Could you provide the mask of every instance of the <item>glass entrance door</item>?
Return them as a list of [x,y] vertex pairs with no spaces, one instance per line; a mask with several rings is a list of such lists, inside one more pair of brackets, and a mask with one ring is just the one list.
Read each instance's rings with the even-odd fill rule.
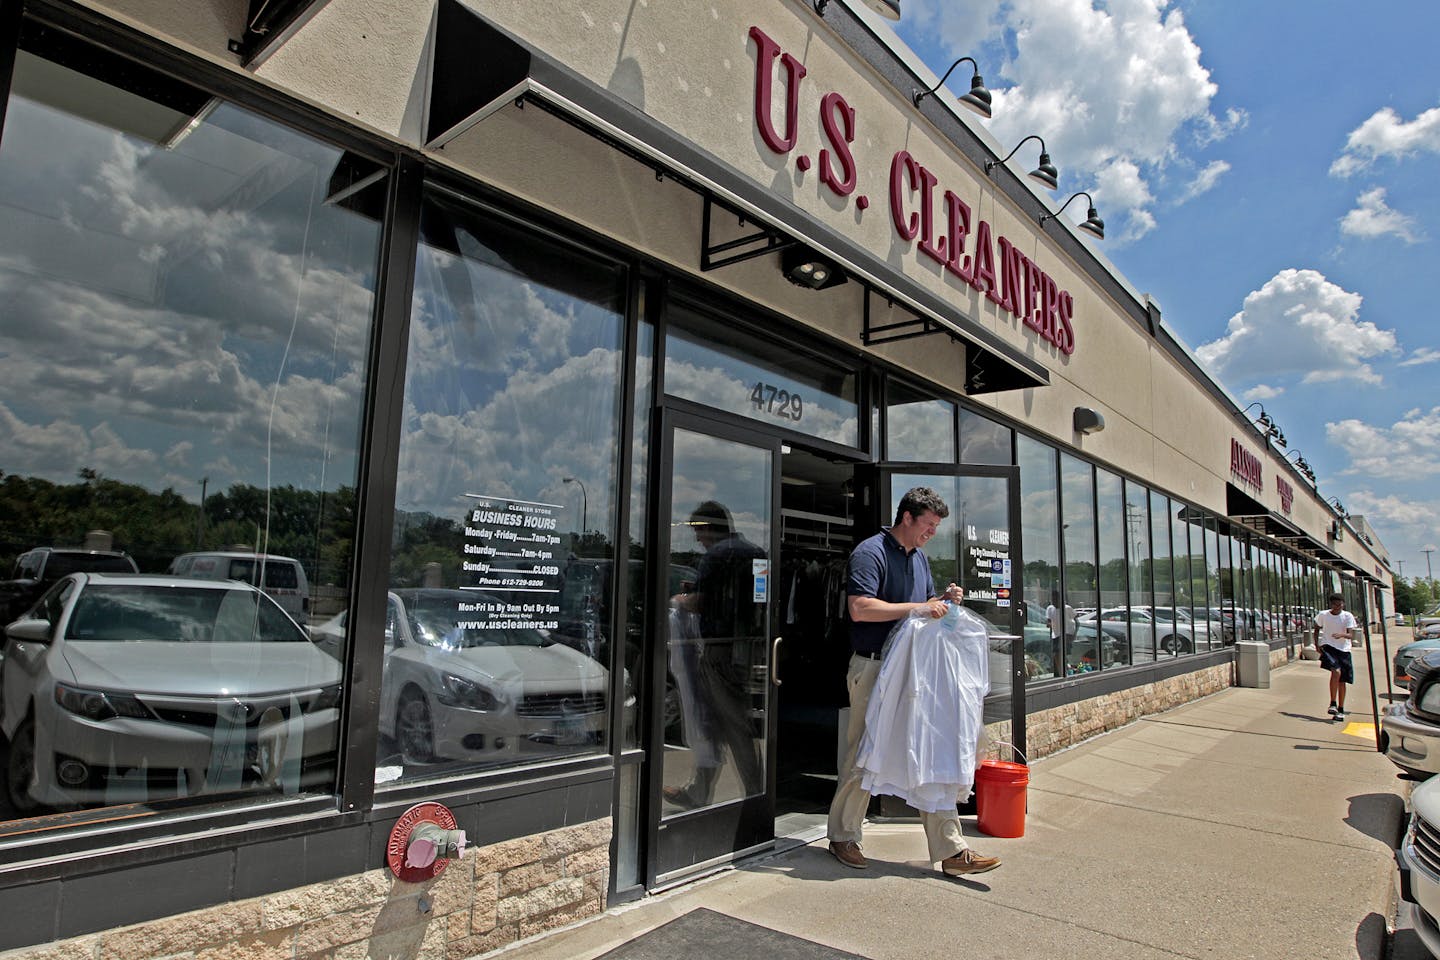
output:
[[879,524],[889,525],[906,490],[922,485],[938,492],[951,512],[925,550],[939,592],[951,581],[963,586],[966,607],[986,621],[990,630],[990,695],[986,698],[984,722],[1012,721],[1009,741],[1024,751],[1026,653],[1048,655],[1051,641],[1042,615],[1038,628],[1022,602],[1020,586],[1023,565],[1018,509],[1019,476],[1016,467],[909,464],[880,466]]
[[665,420],[661,461],[668,476],[661,486],[660,518],[665,522],[655,543],[668,568],[655,576],[661,623],[656,624],[653,696],[657,704],[650,778],[653,839],[648,882],[653,886],[774,840],[773,724],[771,661],[774,642],[771,561],[777,555],[775,514],[779,490],[779,442],[743,429],[672,411]]

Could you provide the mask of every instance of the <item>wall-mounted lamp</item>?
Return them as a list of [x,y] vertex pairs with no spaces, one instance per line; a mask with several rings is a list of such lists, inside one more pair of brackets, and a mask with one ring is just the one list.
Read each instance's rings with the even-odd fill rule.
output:
[[1046,221],[1050,219],[1057,219],[1074,199],[1084,196],[1089,204],[1086,221],[1078,225],[1079,229],[1093,236],[1097,239],[1104,239],[1104,222],[1098,215],[1092,198],[1087,192],[1081,191],[1074,194],[1053,214],[1045,214],[1040,217],[1039,224],[1042,229]]
[[1298,450],[1293,450],[1287,455],[1286,459],[1295,458],[1294,463],[1297,469],[1309,480],[1312,485],[1316,482],[1315,475],[1311,467],[1308,462]]
[[993,167],[1004,163],[1013,157],[1020,147],[1030,140],[1039,140],[1041,150],[1037,167],[1028,174],[1031,178],[1052,190],[1057,189],[1058,185],[1058,169],[1052,164],[1043,139],[1038,135],[1029,135],[1023,139],[1003,159],[986,161],[985,170],[987,176]]
[[1251,408],[1260,407],[1260,416],[1254,420],[1254,424],[1270,439],[1274,440],[1277,445],[1283,447],[1287,445],[1283,432],[1265,410],[1262,404],[1257,401],[1250,404],[1241,413],[1247,413]]
[[1333,505],[1337,513],[1342,515],[1348,517],[1348,513],[1339,500],[1337,496],[1333,496],[1326,499],[1326,503]]
[[992,95],[984,85],[983,80],[978,70],[978,63],[968,56],[960,58],[954,62],[935,86],[927,90],[918,90],[914,92],[912,98],[915,105],[919,106],[924,98],[933,94],[943,86],[951,73],[961,62],[969,62],[974,69],[970,92],[958,98],[959,102],[978,114],[988,119],[992,116]]
[[1103,415],[1094,409],[1083,407],[1075,407],[1073,413],[1073,423],[1075,432],[1088,435],[1100,432],[1105,428],[1105,421]]
[[[900,8],[901,0],[866,0],[866,6],[879,15],[889,20],[898,21],[901,16]],[[829,0],[814,0],[814,7],[817,13],[823,17]]]
[[797,285],[817,290],[824,289],[845,283],[847,278],[843,270],[831,261],[799,245],[794,245],[786,248],[781,255],[781,268],[786,279]]

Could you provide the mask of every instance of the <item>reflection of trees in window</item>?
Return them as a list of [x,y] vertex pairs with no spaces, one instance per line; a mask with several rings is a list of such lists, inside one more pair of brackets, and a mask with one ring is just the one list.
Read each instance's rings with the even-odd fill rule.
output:
[[0,568],[7,569],[18,553],[35,546],[81,546],[90,530],[105,530],[112,535],[114,548],[129,553],[143,572],[162,572],[177,554],[194,549],[253,549],[262,542],[267,553],[297,558],[313,584],[347,585],[354,539],[355,491],[349,486],[332,491],[305,490],[286,485],[268,491],[243,483],[205,497],[203,524],[197,523],[198,505],[187,501],[170,487],[155,493],[138,484],[104,477],[91,468],[81,468],[79,484],[57,484],[39,477],[5,476],[0,481]]

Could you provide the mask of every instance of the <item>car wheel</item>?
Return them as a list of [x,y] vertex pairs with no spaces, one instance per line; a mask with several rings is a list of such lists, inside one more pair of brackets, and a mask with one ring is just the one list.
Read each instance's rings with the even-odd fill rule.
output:
[[430,711],[424,695],[413,689],[405,692],[402,696],[397,710],[395,734],[403,761],[407,764],[429,763],[434,760],[433,744],[434,730]]
[[1184,651],[1185,648],[1183,639],[1173,634],[1162,638],[1160,642],[1160,649],[1165,653],[1171,655],[1176,655]]
[[32,812],[39,806],[31,797],[29,791],[35,769],[35,749],[33,720],[27,718],[16,730],[9,743],[6,777],[7,798],[15,812],[23,815]]

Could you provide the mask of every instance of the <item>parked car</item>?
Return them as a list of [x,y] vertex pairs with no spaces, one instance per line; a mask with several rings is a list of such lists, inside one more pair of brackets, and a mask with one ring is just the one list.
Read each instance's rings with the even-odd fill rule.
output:
[[309,614],[310,602],[308,579],[299,561],[289,557],[260,553],[236,551],[186,553],[175,558],[166,570],[169,575],[212,580],[236,580],[258,587],[273,598],[298,623],[304,624]]
[[1418,615],[1413,619],[1412,628],[1413,635],[1417,640],[1421,637],[1426,627],[1433,625],[1440,625],[1440,616],[1432,614]]
[[407,766],[449,760],[492,763],[520,756],[565,753],[603,741],[609,672],[594,659],[538,630],[525,627],[478,628],[463,621],[460,605],[499,604],[496,598],[466,590],[408,588],[389,592],[380,711],[380,733],[395,743],[400,760]]
[[69,573],[85,571],[127,573],[138,573],[138,568],[133,559],[122,552],[41,547],[29,550],[18,557],[9,580],[0,582],[0,624],[6,624],[21,616],[58,580]]
[[1405,622],[1404,616],[1401,612],[1397,612],[1392,615],[1392,620],[1394,624],[1403,626]]
[[1440,771],[1440,649],[1423,654],[1409,664],[1409,697],[1403,702],[1389,706],[1381,716],[1380,748],[1389,759],[1411,776],[1424,778]]
[[1401,899],[1410,906],[1413,931],[1432,956],[1440,956],[1440,877],[1440,788],[1440,776],[1416,786],[1410,796],[1411,821],[1397,852]]
[[1392,676],[1394,685],[1406,690],[1410,681],[1409,670],[1412,661],[1433,650],[1440,650],[1440,636],[1431,636],[1402,645],[1396,650],[1392,662]]
[[1117,633],[1122,635],[1127,623],[1135,650],[1148,653],[1157,642],[1160,653],[1169,654],[1188,652],[1194,649],[1194,634],[1192,625],[1188,621],[1176,622],[1175,611],[1169,608],[1153,608],[1145,606],[1111,608],[1101,611],[1099,617],[1102,622],[1111,624]]
[[78,573],[61,578],[25,617],[7,625],[0,730],[9,741],[6,781],[10,804],[23,813],[42,805],[64,807],[254,789],[297,789],[333,783],[341,673],[338,663],[310,644],[305,633],[272,599],[248,584],[128,574]]

